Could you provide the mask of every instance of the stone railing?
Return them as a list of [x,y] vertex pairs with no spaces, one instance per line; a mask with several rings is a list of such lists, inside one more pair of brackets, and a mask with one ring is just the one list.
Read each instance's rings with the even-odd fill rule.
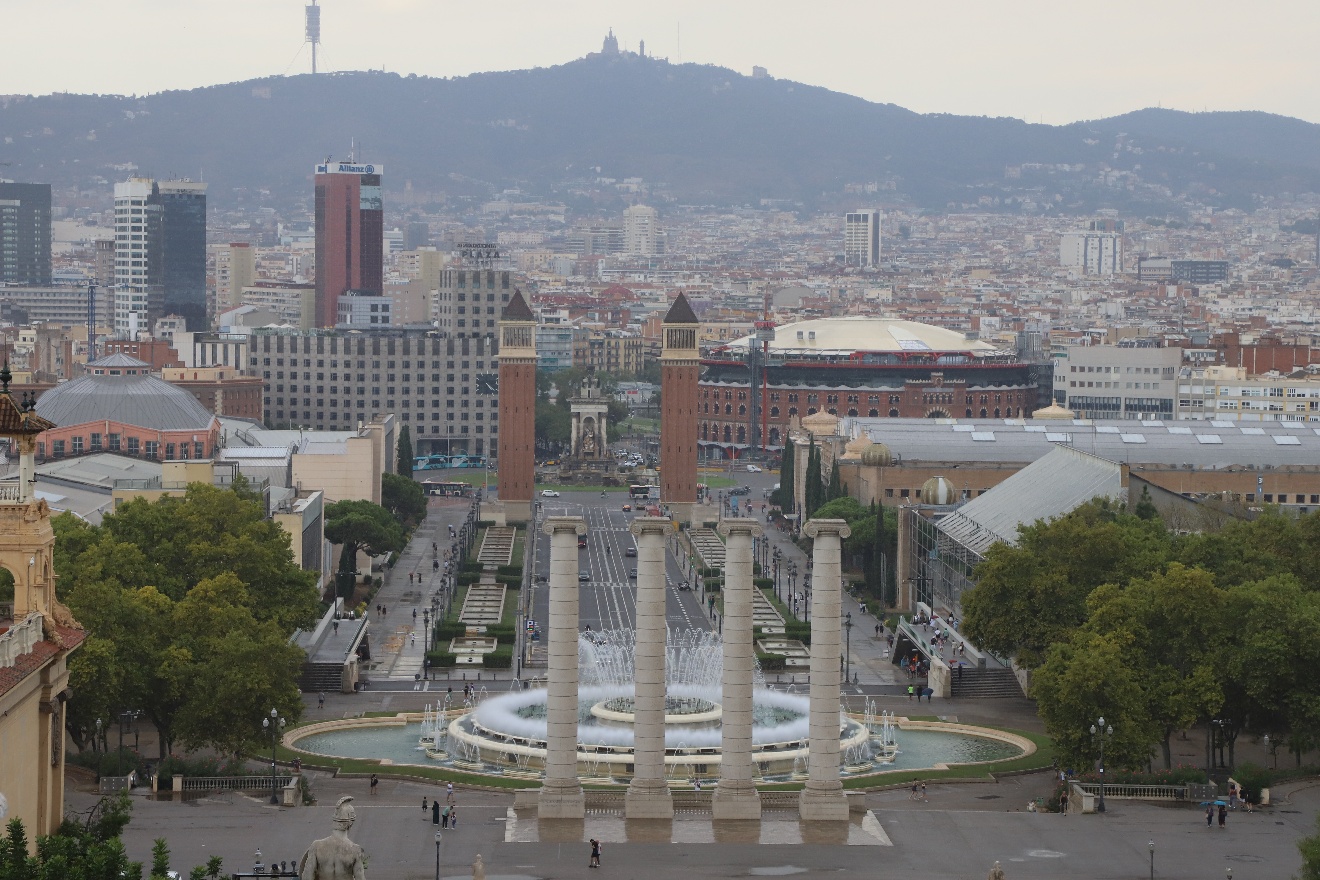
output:
[[22,487],[16,483],[5,483],[0,485],[0,503],[16,503],[22,501]]
[[[264,776],[251,775],[247,776],[213,777],[183,777],[181,791],[219,791],[223,790],[269,792],[272,788],[272,778],[269,774]],[[290,784],[292,776],[277,776],[273,779],[276,787],[282,789]]]
[[0,636],[0,668],[15,667],[19,658],[31,652],[42,638],[42,615],[38,612],[32,612]]
[[[1140,785],[1104,783],[1104,797],[1108,799],[1125,800],[1141,800],[1182,802],[1189,799],[1188,785]],[[1080,782],[1072,781],[1070,785],[1070,812],[1093,813],[1096,809],[1096,802],[1100,794],[1101,786],[1099,782]]]

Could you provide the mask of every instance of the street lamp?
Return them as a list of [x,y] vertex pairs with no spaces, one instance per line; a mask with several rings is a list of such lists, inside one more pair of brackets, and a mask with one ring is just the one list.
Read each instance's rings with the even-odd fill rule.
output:
[[1099,758],[1100,790],[1097,806],[1097,812],[1106,812],[1105,804],[1104,749],[1106,738],[1113,735],[1113,729],[1112,725],[1107,726],[1102,715],[1095,724],[1091,725],[1090,730],[1093,740],[1098,736],[1100,745]]
[[435,876],[436,880],[440,880],[440,855],[442,839],[442,834],[439,830],[435,832],[436,856],[436,867]]
[[1150,880],[1154,880],[1154,868],[1155,846],[1153,839],[1151,839],[1148,844],[1150,856]]
[[853,625],[852,616],[851,612],[846,612],[844,624],[846,635],[846,655],[845,684],[851,679],[850,662],[850,636]]
[[259,847],[254,854],[254,874],[262,874],[264,871],[264,865],[262,859],[262,853]]
[[272,762],[271,781],[272,785],[271,804],[278,805],[279,803],[276,774],[276,749],[279,735],[285,725],[285,719],[280,717],[277,708],[271,708],[269,717],[262,720],[263,729],[267,730],[271,736]]

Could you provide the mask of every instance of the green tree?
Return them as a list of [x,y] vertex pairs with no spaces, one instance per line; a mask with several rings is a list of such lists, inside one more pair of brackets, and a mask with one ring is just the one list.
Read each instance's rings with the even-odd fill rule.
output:
[[385,508],[367,500],[344,500],[326,506],[325,537],[334,544],[342,545],[339,567],[339,588],[342,596],[351,594],[358,552],[365,552],[372,556],[403,550],[406,544],[405,534],[398,522]]
[[833,461],[827,491],[825,497],[825,501],[831,501],[845,496],[846,492],[842,485],[839,464],[837,457]]
[[571,433],[571,415],[567,407],[561,407],[544,400],[537,400],[535,417],[535,434],[538,445],[551,448],[560,447],[569,442]]
[[396,451],[396,470],[398,474],[412,481],[413,475],[414,452],[410,434],[409,424],[404,424],[398,436]]
[[816,445],[812,436],[809,446],[804,483],[803,517],[804,521],[815,517],[816,511],[823,502],[824,487],[822,481],[820,450]]
[[1302,869],[1300,874],[1296,875],[1296,880],[1320,880],[1320,813],[1316,818],[1317,833],[1298,840],[1297,845],[1302,858]]
[[1143,520],[1152,520],[1158,518],[1159,514],[1149,493],[1149,487],[1143,485],[1141,495],[1133,511],[1134,515]]
[[163,838],[157,838],[153,843],[152,863],[150,873],[151,880],[168,880],[170,852],[167,841]]
[[409,477],[398,474],[384,473],[382,477],[382,506],[391,513],[405,530],[413,529],[425,518],[427,511],[427,503],[423,487]]
[[610,429],[610,434],[613,438],[618,436],[618,426],[622,424],[630,415],[630,409],[626,402],[614,399],[610,399],[607,404],[607,418]]
[[786,437],[783,451],[780,472],[780,485],[778,502],[782,510],[790,514],[795,510],[794,485],[795,479],[794,475],[795,459],[794,443],[791,437]]

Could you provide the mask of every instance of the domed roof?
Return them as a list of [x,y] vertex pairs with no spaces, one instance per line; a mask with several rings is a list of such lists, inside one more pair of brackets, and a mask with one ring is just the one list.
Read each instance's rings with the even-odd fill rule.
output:
[[942,476],[936,476],[924,482],[921,491],[921,498],[923,503],[929,505],[946,505],[953,504],[957,499],[956,491],[952,483]]
[[1052,405],[1033,411],[1032,418],[1039,419],[1051,419],[1070,420],[1076,417],[1074,412],[1058,404],[1050,404]]
[[[962,333],[929,324],[867,316],[847,316],[817,319],[782,325],[775,328],[775,337],[769,344],[770,351],[850,354],[855,352],[958,353],[982,356],[1001,352],[986,342],[970,340]],[[727,348],[745,348],[753,337],[747,336],[728,344]]]
[[801,422],[802,428],[813,434],[823,436],[832,435],[836,428],[839,420],[837,416],[832,415],[826,411],[822,410],[802,418]]
[[888,446],[879,442],[869,443],[860,455],[863,466],[878,466],[883,467],[891,465],[893,461],[893,456]]
[[[189,392],[144,373],[133,373],[87,375],[59,385],[41,394],[36,403],[37,414],[61,427],[108,420],[156,430],[209,430],[215,416],[204,408]],[[112,368],[135,368],[133,363],[106,364],[103,359],[88,366]]]
[[848,442],[845,446],[841,458],[854,460],[860,459],[864,450],[872,444],[869,437],[865,435],[861,435]]

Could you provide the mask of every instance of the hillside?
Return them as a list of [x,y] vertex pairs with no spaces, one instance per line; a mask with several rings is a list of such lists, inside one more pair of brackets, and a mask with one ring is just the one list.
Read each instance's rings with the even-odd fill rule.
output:
[[[1184,114],[1159,109],[1069,126],[1033,125],[1013,119],[921,114],[790,81],[746,77],[716,66],[678,65],[628,54],[612,57],[592,56],[552,68],[482,74],[449,80],[371,72],[266,79],[141,97],[70,95],[0,99],[0,161],[11,162],[5,176],[96,190],[126,176],[132,165],[151,176],[203,176],[218,209],[244,203],[265,189],[278,204],[307,200],[311,167],[326,156],[345,157],[354,138],[360,155],[387,167],[386,191],[485,196],[509,187],[566,199],[598,177],[641,177],[683,203],[736,204],[767,198],[800,200],[809,206],[854,200],[843,195],[844,184],[876,181],[890,188],[879,199],[939,210],[951,204],[1054,205],[1061,208],[1168,206],[1188,194],[1213,204],[1248,206],[1256,195],[1320,190],[1320,126],[1266,114]],[[1097,182],[1102,165],[1130,173],[1136,185]],[[1026,174],[1005,171],[1031,165]]]

